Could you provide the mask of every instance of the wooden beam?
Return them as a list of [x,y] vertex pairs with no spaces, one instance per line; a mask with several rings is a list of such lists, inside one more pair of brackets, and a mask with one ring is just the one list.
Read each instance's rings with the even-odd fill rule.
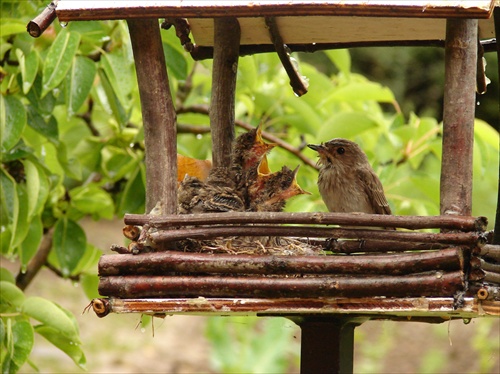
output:
[[472,164],[474,136],[474,119],[476,100],[475,96],[478,31],[477,20],[467,20],[449,19],[447,23],[445,53],[445,74],[443,127],[443,142],[441,180],[441,214],[451,214],[470,215],[472,210]]
[[170,91],[158,19],[139,19],[137,20],[129,20],[128,24],[135,62],[142,109],[145,143],[146,187],[146,211],[150,212],[158,202],[163,202],[163,214],[175,214],[177,210],[177,158],[176,135],[176,115]]
[[322,1],[312,0],[291,1],[275,0],[255,0],[251,1],[237,0],[230,1],[224,0],[203,1],[195,0],[167,1],[150,0],[134,1],[127,0],[115,1],[107,1],[59,0],[57,7],[57,14],[60,21],[144,18],[178,17],[183,18],[208,18],[225,17],[229,14],[234,17],[292,16],[312,15],[316,16],[325,15],[383,17],[396,17],[441,18],[455,17],[460,18],[489,18],[496,0],[442,1],[416,0],[411,1],[403,0],[390,1],[384,0],[353,0],[348,2],[341,0],[326,0]]
[[235,102],[236,80],[238,64],[240,39],[240,29],[238,21],[234,18],[214,18],[215,35],[214,36],[214,48],[212,80],[212,90],[210,112],[209,112],[212,136],[212,157],[213,167],[229,167],[231,160],[232,145],[235,135],[234,125],[235,117]]

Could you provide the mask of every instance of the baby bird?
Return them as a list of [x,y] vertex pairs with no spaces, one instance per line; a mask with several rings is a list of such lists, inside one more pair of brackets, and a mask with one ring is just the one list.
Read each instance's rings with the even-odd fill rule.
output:
[[301,194],[310,194],[299,186],[297,182],[296,177],[299,167],[295,168],[293,171],[284,165],[281,170],[274,173],[268,174],[258,173],[257,177],[253,184],[249,188],[250,211],[256,211],[279,212],[283,210],[286,204],[286,200],[294,196]]
[[184,179],[180,184],[178,191],[178,206],[180,214],[217,212],[244,211],[245,206],[241,197],[234,189],[234,183],[229,174],[227,168],[212,168],[209,174],[206,183],[201,181],[196,177],[186,175]]
[[319,145],[309,144],[308,147],[320,153],[318,163],[320,167],[318,181],[319,190],[323,200],[330,212],[360,212],[374,214],[391,214],[391,210],[385,196],[382,184],[372,168],[365,154],[356,143],[342,138],[336,138]]
[[[248,180],[254,178],[260,165],[262,172],[270,172],[267,162],[266,156],[277,144],[264,142],[261,133],[262,133],[261,124],[259,126],[237,137],[234,143],[231,160],[232,170],[233,171],[237,189],[241,189],[248,185]],[[262,163],[261,165],[261,160],[266,160]]]
[[266,155],[277,145],[273,143],[264,143],[261,133],[262,133],[261,125],[237,137],[234,143],[231,161],[231,171],[235,182],[236,190],[240,193],[244,200],[247,209],[249,205],[248,190],[248,186],[252,184],[257,177],[258,172],[265,174],[270,173]]

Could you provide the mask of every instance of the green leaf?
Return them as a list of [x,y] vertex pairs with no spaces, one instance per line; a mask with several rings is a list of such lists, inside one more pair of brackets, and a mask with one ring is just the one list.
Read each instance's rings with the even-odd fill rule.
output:
[[28,228],[27,234],[24,240],[21,244],[20,258],[22,269],[22,271],[25,271],[27,265],[36,253],[39,247],[42,240],[43,234],[43,226],[42,221],[40,216],[36,216],[38,217],[33,218]]
[[337,67],[347,78],[350,74],[351,68],[351,59],[349,51],[346,49],[337,49],[333,50],[328,50],[324,52],[329,58]]
[[36,78],[38,72],[39,62],[39,58],[38,53],[35,49],[26,56],[25,56],[19,48],[15,51],[19,61],[22,79],[22,89],[24,94],[27,94],[30,90]]
[[47,115],[51,115],[53,111],[56,104],[56,96],[51,92],[42,97],[42,79],[40,75],[37,75],[33,84],[26,96],[30,103],[40,114]]
[[0,281],[5,281],[10,283],[15,284],[15,278],[11,272],[5,268],[4,267],[0,267]]
[[28,205],[28,195],[26,191],[26,184],[17,184],[17,191],[19,204],[19,208],[15,231],[12,237],[10,247],[11,245],[11,253],[22,243],[28,233],[29,228],[28,213],[29,206]]
[[185,56],[181,53],[174,47],[167,43],[163,43],[163,48],[167,67],[174,77],[180,80],[185,80],[187,77],[187,64]]
[[5,358],[2,364],[2,373],[16,373],[27,360],[32,350],[34,342],[34,335],[33,328],[28,321],[21,320],[14,322],[11,328],[12,350],[9,349]]
[[14,147],[20,139],[24,128],[27,122],[27,117],[25,109],[22,103],[16,98],[10,95],[2,96],[0,103],[0,120],[1,144],[0,142],[1,147],[0,151],[3,153],[8,151]]
[[108,219],[112,219],[114,214],[114,205],[111,196],[101,188],[95,184],[86,185],[74,188],[69,193],[71,200],[71,206],[79,210],[80,212],[93,215],[95,219],[103,218]]
[[87,243],[85,254],[81,257],[77,267],[73,270],[73,274],[81,274],[90,272],[92,273],[96,273],[98,261],[103,254],[101,250],[89,243]]
[[374,82],[354,82],[339,88],[325,98],[321,105],[328,105],[334,102],[343,102],[372,101],[391,103],[395,101],[395,97],[390,89]]
[[19,210],[19,202],[15,180],[1,167],[0,170],[0,201],[1,209],[0,222],[2,226],[12,225],[16,223],[18,218]]
[[42,323],[42,324],[55,330],[60,334],[74,343],[72,344],[80,344],[79,333],[78,328],[75,324],[74,319],[70,317],[71,313],[58,305],[42,297],[29,297],[24,301],[22,308],[23,313],[36,320]]
[[298,129],[302,132],[313,133],[322,127],[324,120],[319,116],[316,108],[312,106],[304,100],[296,97],[290,97],[284,100],[284,104],[288,106],[292,111],[302,116],[302,125]]
[[82,177],[82,168],[77,158],[73,157],[68,157],[67,147],[65,143],[56,143],[54,145],[56,149],[57,155],[57,159],[60,165],[66,173],[68,177],[72,178],[79,181]]
[[67,114],[68,118],[75,114],[83,104],[88,96],[93,85],[95,74],[96,76],[96,67],[94,62],[88,58],[80,56],[76,56],[68,75],[66,77],[66,88],[65,92],[66,96],[66,102],[68,109]]
[[128,58],[127,54],[122,51],[118,53],[107,53],[102,55],[100,67],[105,73],[112,87],[120,102],[126,107],[128,107],[128,99],[130,94],[134,87],[132,80],[123,78],[128,77],[133,73],[132,65],[133,67],[133,61]]
[[62,335],[58,330],[46,325],[35,326],[35,332],[36,332],[45,338],[51,343],[62,351],[70,357],[74,362],[77,365],[82,369],[85,370],[86,358],[80,344],[76,344],[73,340]]
[[58,35],[49,50],[45,59],[43,71],[42,98],[50,91],[57,87],[67,75],[79,46],[80,40],[80,35],[77,33],[73,33],[63,29]]
[[54,229],[53,244],[53,248],[57,256],[63,275],[67,277],[70,275],[77,265],[86,248],[86,235],[82,228],[75,222],[63,217],[57,221]]
[[37,110],[36,108],[31,105],[27,105],[28,121],[28,125],[36,131],[51,140],[57,142],[59,138],[57,121],[54,116],[51,115],[47,122],[43,117]]
[[[2,236],[2,251],[8,255],[13,254],[16,247],[20,244],[27,234],[29,223],[27,220],[28,208],[28,200],[24,185],[16,184],[10,175],[2,169],[0,175],[0,183],[1,189],[0,202],[2,203],[1,222],[5,229],[2,235],[6,232],[10,230],[10,238],[9,242],[5,242],[6,237]],[[6,244],[9,248],[3,248]]]
[[31,219],[34,215],[39,215],[42,211],[49,194],[49,181],[45,172],[39,164],[27,159],[23,161],[26,180],[26,186],[28,198],[28,219]]
[[102,167],[107,175],[112,181],[116,181],[122,178],[134,168],[137,166],[137,161],[131,156],[129,152],[121,148],[110,145],[106,145],[102,150]]
[[93,300],[92,299],[101,297],[101,296],[98,291],[99,279],[98,275],[92,274],[83,274],[80,278],[80,284],[85,294],[89,300]]
[[127,182],[125,189],[122,195],[118,211],[118,214],[121,215],[127,213],[135,213],[144,212],[145,206],[145,185],[142,177],[141,166],[136,169]]
[[322,142],[327,141],[333,138],[344,138],[351,139],[367,130],[378,127],[377,122],[370,118],[368,115],[361,112],[340,112],[329,119],[320,129],[317,134],[317,141]]
[[15,284],[8,281],[2,280],[0,283],[0,290],[1,288],[0,297],[0,305],[1,305],[0,309],[3,313],[6,308],[14,308],[15,311],[22,306],[25,300],[25,296],[22,290],[15,285]]
[[110,82],[104,70],[100,69],[98,71],[100,79],[101,84],[104,90],[106,100],[108,105],[118,124],[122,127],[127,123],[128,117],[124,108],[118,96]]
[[15,34],[26,33],[26,22],[20,19],[4,18],[5,19],[0,19],[0,22],[1,36],[4,37]]

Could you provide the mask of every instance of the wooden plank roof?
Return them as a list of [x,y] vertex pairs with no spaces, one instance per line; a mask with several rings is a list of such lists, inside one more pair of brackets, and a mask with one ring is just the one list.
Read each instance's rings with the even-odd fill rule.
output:
[[266,27],[264,17],[274,16],[285,44],[388,42],[444,40],[446,18],[480,18],[480,39],[494,38],[494,27],[491,15],[494,7],[500,5],[499,0],[471,0],[465,1],[447,0],[443,1],[415,0],[411,1],[399,0],[353,0],[341,1],[311,0],[269,1],[217,0],[213,1],[189,0],[96,1],[92,2],[76,0],[59,0],[56,7],[57,16],[61,22],[89,20],[129,19],[134,18],[187,18],[196,44],[202,46],[213,46],[213,18],[226,16],[237,17],[241,27],[241,45],[262,45],[271,44],[269,32]]
[[237,17],[290,16],[322,15],[339,16],[411,17],[422,18],[446,18],[450,17],[461,18],[489,18],[497,0],[415,0],[411,1],[403,0],[267,0],[258,1],[236,0],[147,0],[137,1],[129,0],[113,1],[105,0],[101,1],[59,0],[57,7],[57,13],[60,21],[132,18],[174,17],[191,18],[208,18],[228,16]]

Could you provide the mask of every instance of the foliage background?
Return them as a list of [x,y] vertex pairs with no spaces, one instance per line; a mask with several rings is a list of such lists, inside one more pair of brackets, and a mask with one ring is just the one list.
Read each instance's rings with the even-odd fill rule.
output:
[[[127,27],[125,22],[76,22],[65,25],[55,24],[38,39],[31,38],[25,31],[26,23],[47,5],[40,1],[2,1],[1,6],[0,72],[1,76],[1,190],[0,233],[2,258],[0,312],[0,331],[2,370],[6,372],[26,371],[44,361],[28,359],[34,347],[40,346],[42,337],[66,354],[77,366],[86,367],[86,347],[96,345],[95,350],[112,351],[113,341],[102,339],[103,346],[83,341],[72,303],[76,300],[74,284],[78,284],[88,299],[96,297],[96,262],[106,248],[91,238],[96,233],[82,228],[84,222],[120,219],[124,213],[144,212],[143,137],[139,99]],[[300,99],[294,96],[277,56],[269,54],[241,58],[239,64],[235,117],[255,126],[262,121],[266,130],[286,140],[312,159],[315,153],[303,146],[308,143],[318,143],[334,137],[344,137],[360,142],[381,179],[392,208],[396,214],[434,215],[439,213],[439,176],[441,152],[441,132],[439,98],[441,68],[415,69],[414,61],[429,64],[429,57],[420,50],[391,48],[391,52],[378,49],[359,51],[336,50],[308,55],[295,55],[302,74],[309,79],[310,92]],[[205,334],[211,345],[211,369],[217,372],[297,370],[297,330],[279,320],[231,319],[207,319]],[[186,156],[210,159],[209,117],[190,110],[193,105],[209,105],[211,85],[211,60],[195,63],[184,52],[171,29],[162,33],[171,87],[177,109],[184,108],[179,117],[178,151]],[[473,215],[487,215],[492,226],[496,204],[499,140],[497,131],[486,122],[477,119],[475,139]],[[481,328],[475,330],[471,342],[479,357],[473,370],[487,372],[499,367],[495,339],[498,335],[498,323],[481,319]],[[384,334],[374,344],[372,335],[357,334],[362,354],[360,372],[376,372],[382,369],[380,357],[389,352],[394,341]],[[298,182],[313,195],[296,197],[287,205],[289,211],[325,211],[316,186],[317,171],[302,165]],[[442,356],[421,346],[421,372],[438,372],[448,367]],[[281,148],[270,153],[270,168],[275,171],[285,164],[293,168],[301,161]],[[482,118],[488,119],[497,108],[491,105],[491,90],[481,101]],[[53,275],[66,280],[62,284],[69,292],[53,289]],[[44,265],[43,273],[32,272],[28,265],[34,261]],[[489,77],[498,85],[494,61],[490,61]],[[422,73],[419,90],[410,83],[416,73]],[[37,276],[25,293],[27,274]],[[442,51],[433,50],[439,57],[432,66],[442,66]],[[434,341],[444,331],[442,326],[433,336]],[[412,75],[400,66],[411,66]],[[42,371],[56,368],[39,367]]]

